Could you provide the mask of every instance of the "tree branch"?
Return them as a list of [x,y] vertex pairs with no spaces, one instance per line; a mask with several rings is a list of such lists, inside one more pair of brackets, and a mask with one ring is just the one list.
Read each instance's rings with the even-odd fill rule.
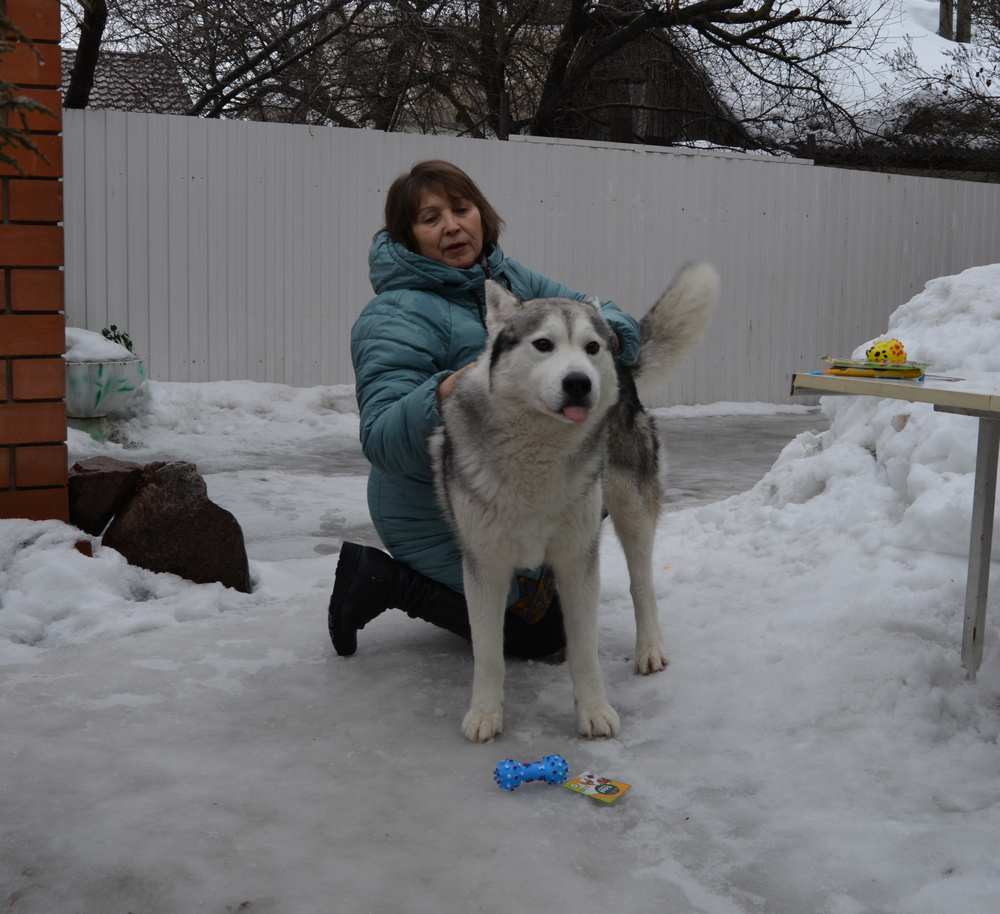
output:
[[[224,93],[235,81],[272,56],[274,52],[290,39],[321,21],[335,11],[346,5],[349,0],[333,0],[282,33],[276,37],[245,63],[231,70],[220,79],[215,86],[203,93],[185,113],[189,115],[198,115],[207,107],[210,102]],[[363,1],[358,7],[352,17],[356,16],[368,3]],[[269,76],[276,70],[272,66]],[[213,110],[220,110],[218,103]]]
[[75,61],[63,105],[67,109],[85,109],[89,103],[89,97],[93,87],[94,77],[100,51],[101,41],[108,17],[108,10],[106,0],[81,0],[84,8],[84,13]]

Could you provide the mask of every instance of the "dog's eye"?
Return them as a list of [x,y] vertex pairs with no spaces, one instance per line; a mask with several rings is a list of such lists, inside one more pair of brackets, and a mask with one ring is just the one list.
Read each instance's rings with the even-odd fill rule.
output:
[[539,352],[549,352],[554,348],[552,343],[549,339],[541,338],[533,341],[533,345]]
[[600,350],[600,344],[595,341],[591,341],[585,348],[585,352],[589,355],[596,355]]

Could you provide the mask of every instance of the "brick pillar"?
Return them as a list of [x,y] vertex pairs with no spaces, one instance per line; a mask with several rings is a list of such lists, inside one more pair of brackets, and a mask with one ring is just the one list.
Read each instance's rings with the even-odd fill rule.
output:
[[0,75],[59,116],[28,115],[33,141],[49,162],[27,150],[9,146],[3,150],[18,160],[23,176],[14,168],[0,164],[0,409],[0,517],[68,520],[67,469],[64,347],[63,236],[60,28],[60,0],[0,0],[8,18],[34,43],[41,60],[23,43],[0,57]]

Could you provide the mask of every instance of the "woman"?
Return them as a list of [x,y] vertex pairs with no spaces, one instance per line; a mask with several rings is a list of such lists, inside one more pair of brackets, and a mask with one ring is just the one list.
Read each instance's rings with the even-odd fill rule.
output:
[[[465,367],[475,360],[486,344],[484,283],[487,277],[501,283],[519,298],[566,297],[583,300],[584,296],[505,257],[497,242],[503,222],[469,176],[447,161],[424,161],[396,179],[387,193],[384,229],[376,234],[369,253],[370,277],[376,296],[365,308],[352,329],[351,348],[361,420],[361,446],[372,467],[367,490],[372,520],[391,557],[378,549],[343,543],[329,609],[329,629],[338,655],[355,653],[357,630],[392,606],[470,639],[459,548],[437,505],[427,441],[440,421],[440,404],[450,394]],[[564,647],[562,619],[551,576],[545,569],[523,570],[513,582],[505,622],[505,651],[520,656],[541,658]],[[609,301],[601,310],[621,342],[616,358],[626,365],[636,362],[639,351],[638,324]]]

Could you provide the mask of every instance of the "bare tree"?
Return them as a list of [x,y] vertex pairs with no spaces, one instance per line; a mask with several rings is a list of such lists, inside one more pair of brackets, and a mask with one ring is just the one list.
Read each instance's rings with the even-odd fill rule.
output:
[[[685,108],[694,119],[724,121],[743,142],[791,142],[805,132],[849,130],[854,118],[841,93],[851,71],[877,40],[862,0],[811,0],[800,7],[778,0],[381,0],[140,0],[109,0],[108,47],[167,54],[181,71],[194,99],[189,114],[212,117],[250,117],[382,129],[498,136],[508,131],[559,136],[589,123],[615,120],[619,134],[627,135],[633,119],[680,115]],[[666,81],[684,68],[688,97],[695,90],[718,99],[718,105],[690,104],[650,90],[631,74],[638,69]]]
[[939,66],[930,70],[923,68],[911,46],[898,50],[890,61],[895,84],[892,90],[899,103],[878,132],[877,142],[887,159],[958,176],[973,174],[993,180],[1000,170],[1000,84],[1000,0],[978,0],[972,8],[971,36],[975,43],[956,43],[943,55]]
[[94,76],[100,51],[101,42],[107,20],[108,12],[106,0],[81,0],[84,14],[79,22],[79,42],[73,67],[63,103],[64,107],[76,109],[87,107],[94,80]]
[[648,5],[619,9],[578,6],[581,24],[568,21],[559,38],[563,50],[551,63],[540,102],[529,128],[533,134],[552,133],[561,111],[571,107],[574,88],[586,80],[602,63],[644,35],[657,35],[692,65],[709,91],[725,103],[732,125],[745,134],[758,134],[764,143],[789,142],[803,134],[803,128],[833,130],[836,123],[852,120],[842,101],[841,86],[872,47],[878,32],[865,19],[851,18],[846,4],[820,2],[805,11],[797,7],[785,8],[769,0],[756,5],[726,0],[699,0],[691,5],[666,8]]

